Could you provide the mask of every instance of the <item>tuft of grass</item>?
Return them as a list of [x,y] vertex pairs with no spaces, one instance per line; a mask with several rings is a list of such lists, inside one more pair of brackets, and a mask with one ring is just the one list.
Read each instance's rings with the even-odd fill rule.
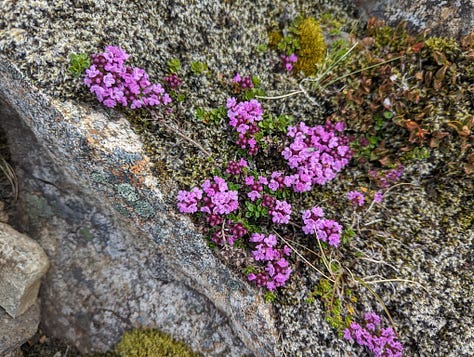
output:
[[18,185],[18,181],[15,173],[13,169],[3,156],[0,156],[0,171],[10,184],[13,195],[15,200],[18,198],[18,194],[19,190]]

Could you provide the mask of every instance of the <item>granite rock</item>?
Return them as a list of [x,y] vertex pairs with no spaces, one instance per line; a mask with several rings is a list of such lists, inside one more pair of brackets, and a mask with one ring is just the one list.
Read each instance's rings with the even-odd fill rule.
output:
[[18,350],[20,346],[33,336],[36,332],[40,321],[40,303],[36,302],[23,314],[15,319],[8,315],[4,310],[0,308],[0,356],[18,356]]
[[31,306],[35,303],[41,282],[41,279],[45,274],[49,266],[49,262],[48,258],[39,244],[25,235],[21,234],[6,224],[0,222],[0,306],[4,308],[7,313],[14,318],[22,314]]

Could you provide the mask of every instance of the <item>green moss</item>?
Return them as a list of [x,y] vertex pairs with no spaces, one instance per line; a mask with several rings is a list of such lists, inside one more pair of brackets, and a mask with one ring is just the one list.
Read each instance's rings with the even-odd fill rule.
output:
[[178,356],[183,357],[196,357],[201,355],[192,351],[189,347],[182,342],[176,341],[168,335],[157,330],[140,330],[136,329],[125,333],[120,341],[115,348],[115,352],[118,356],[125,357],[174,357]]
[[451,38],[439,37],[434,36],[426,40],[425,45],[429,50],[433,52],[438,51],[442,53],[452,53],[457,50],[459,49],[458,45],[455,39]]
[[309,295],[306,301],[309,303],[314,303],[316,296],[321,300],[326,311],[325,318],[329,325],[338,331],[339,335],[342,336],[343,329],[347,328],[352,320],[351,314],[353,311],[352,303],[357,300],[353,295],[352,291],[348,289],[345,290],[343,294],[339,294],[343,299],[336,297],[336,292],[332,284],[327,279],[321,279],[319,283]]
[[318,21],[310,16],[302,20],[297,26],[297,35],[298,33],[300,47],[297,53],[298,59],[294,67],[297,72],[300,71],[307,75],[313,74],[316,70],[316,66],[324,60],[327,47],[324,38],[322,30]]
[[396,27],[386,26],[383,20],[370,19],[367,25],[367,31],[366,35],[373,38],[375,47],[379,49],[386,49],[398,51],[402,51],[406,46],[407,42],[410,37],[407,32],[405,26],[403,22]]
[[278,30],[273,30],[268,33],[269,43],[269,47],[272,49],[277,49],[279,44],[283,39],[283,37],[280,31]]
[[91,63],[90,62],[89,56],[84,53],[82,53],[76,54],[72,53],[69,55],[69,59],[70,67],[69,65],[68,70],[74,77],[78,77],[82,75],[86,69],[90,67]]
[[320,18],[321,26],[324,30],[329,36],[339,36],[341,30],[344,25],[344,23],[335,18],[333,14],[331,13],[324,13],[326,14],[322,14]]
[[209,69],[207,64],[205,62],[199,61],[194,61],[192,62],[191,63],[191,72],[196,76],[201,74],[205,74],[209,73]]

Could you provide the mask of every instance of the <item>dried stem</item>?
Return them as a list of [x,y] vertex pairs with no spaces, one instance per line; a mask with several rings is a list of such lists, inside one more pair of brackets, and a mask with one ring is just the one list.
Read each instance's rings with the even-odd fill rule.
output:
[[199,143],[187,136],[178,129],[172,127],[166,123],[161,119],[157,117],[156,113],[152,112],[151,113],[151,114],[157,122],[164,126],[167,130],[172,131],[180,137],[185,140],[191,143],[203,152],[206,156],[211,157],[213,156],[210,152],[203,148],[203,146],[199,144]]

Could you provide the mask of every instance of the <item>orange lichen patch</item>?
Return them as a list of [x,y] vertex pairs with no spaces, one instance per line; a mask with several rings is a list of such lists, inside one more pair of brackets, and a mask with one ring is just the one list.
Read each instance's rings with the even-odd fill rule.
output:
[[146,158],[145,159],[137,161],[134,165],[126,165],[129,166],[129,171],[138,176],[141,176],[148,173],[149,165],[149,160],[150,159]]
[[137,185],[143,186],[144,183],[147,176],[150,175],[150,162],[148,158],[144,158],[144,159],[137,161],[133,164],[128,164],[123,166],[123,169],[129,171],[134,176],[130,178],[132,182]]
[[100,141],[98,137],[100,137],[100,135],[98,131],[94,129],[90,130],[89,130],[88,134],[85,139],[88,146],[97,146]]

